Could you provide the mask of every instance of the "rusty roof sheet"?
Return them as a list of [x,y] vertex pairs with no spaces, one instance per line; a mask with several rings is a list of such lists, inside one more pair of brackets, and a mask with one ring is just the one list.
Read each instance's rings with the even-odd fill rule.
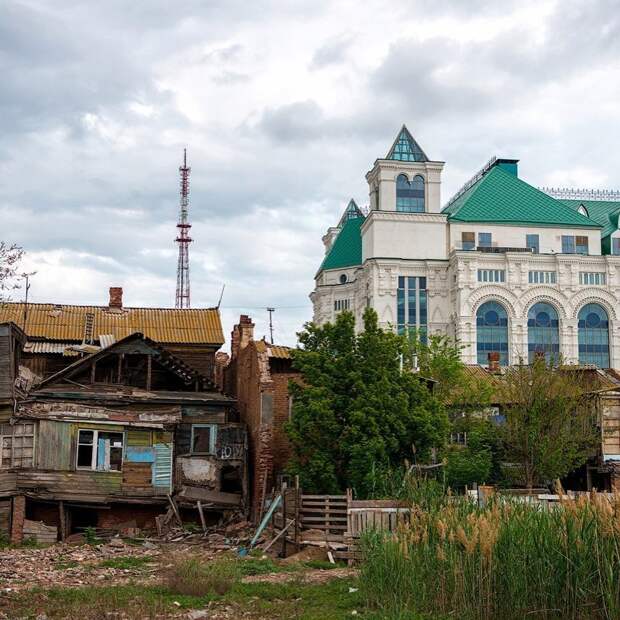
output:
[[[110,309],[106,306],[87,306],[44,304],[28,304],[28,313],[26,330],[28,337],[64,341],[83,341],[85,321],[88,314],[94,314],[93,335],[104,334],[119,340],[133,333],[140,332],[157,342],[167,343],[210,344],[220,346],[224,343],[224,339],[219,310],[215,308],[199,309],[137,308]],[[24,304],[8,302],[0,305],[0,322],[12,321],[19,326],[23,326]]]
[[264,340],[257,340],[255,344],[257,352],[262,353],[267,352],[267,354],[270,358],[287,359],[291,358],[290,354],[291,348],[279,345],[275,345],[268,343]]

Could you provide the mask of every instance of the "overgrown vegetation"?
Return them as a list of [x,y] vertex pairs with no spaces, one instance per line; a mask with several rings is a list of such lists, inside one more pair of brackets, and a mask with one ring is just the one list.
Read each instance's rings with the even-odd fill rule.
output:
[[299,475],[302,488],[307,492],[322,493],[338,493],[349,486],[354,489],[358,497],[368,497],[375,491],[377,476],[403,465],[404,460],[426,462],[443,447],[448,429],[448,419],[441,404],[418,375],[403,369],[403,358],[406,353],[405,338],[379,328],[375,311],[368,308],[364,315],[364,331],[356,335],[353,315],[347,311],[339,314],[335,323],[322,326],[308,324],[299,336],[303,348],[294,352],[294,366],[303,373],[303,385],[293,383],[290,388],[293,396],[293,415],[287,429],[294,450],[289,472]]
[[424,510],[414,504],[411,523],[393,535],[372,533],[365,541],[365,561],[362,565],[361,585],[367,602],[389,618],[405,617],[409,614],[424,614],[482,620],[516,620],[526,617],[546,619],[557,618],[620,618],[620,495],[610,499],[601,495],[594,495],[547,510],[532,505],[496,500],[481,509],[466,499],[446,496],[443,502],[427,502]]
[[[351,617],[353,611],[362,610],[362,601],[354,579],[336,579],[317,584],[305,583],[295,576],[302,568],[276,562],[270,558],[250,559],[227,558],[205,561],[196,556],[175,556],[170,572],[165,575],[161,585],[118,584],[113,586],[87,586],[76,588],[37,589],[13,594],[3,600],[2,610],[8,617],[35,618],[42,614],[51,619],[86,620],[113,617],[132,619],[176,617],[185,610],[209,608],[209,617],[230,617],[275,618],[309,620],[342,620]],[[292,572],[291,578],[283,583],[242,583],[243,576],[279,571]]]

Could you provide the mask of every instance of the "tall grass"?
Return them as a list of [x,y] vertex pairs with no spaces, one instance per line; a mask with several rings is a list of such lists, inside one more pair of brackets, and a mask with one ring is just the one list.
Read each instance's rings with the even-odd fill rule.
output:
[[425,511],[414,503],[410,522],[394,533],[371,533],[362,541],[366,559],[362,567],[361,584],[368,603],[395,617],[410,612],[482,620],[536,618],[611,619],[620,618],[620,496],[610,498],[595,494],[548,509],[534,505],[496,500],[481,509],[464,498],[452,498],[447,502],[428,502]]

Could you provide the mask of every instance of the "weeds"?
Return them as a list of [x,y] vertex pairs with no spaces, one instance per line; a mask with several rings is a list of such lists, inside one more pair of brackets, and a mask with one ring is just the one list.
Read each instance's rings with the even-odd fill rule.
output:
[[204,563],[198,556],[173,557],[172,565],[166,576],[166,586],[172,591],[191,596],[202,596],[215,594],[220,595],[226,594],[232,587],[240,575],[240,568],[239,563],[231,559],[224,559],[208,563]]
[[118,557],[100,561],[99,566],[105,568],[123,569],[127,570],[143,568],[147,564],[154,560],[150,557],[134,557],[129,556],[125,557]]
[[539,506],[496,500],[482,509],[463,498],[453,498],[444,502],[426,502],[435,508],[423,510],[413,503],[410,524],[404,524],[393,534],[370,533],[363,542],[365,557],[361,580],[366,599],[391,617],[405,617],[409,613],[450,615],[468,619],[484,620],[534,618],[540,619],[563,618],[599,619],[620,617],[620,496],[610,498],[596,494],[546,510]]

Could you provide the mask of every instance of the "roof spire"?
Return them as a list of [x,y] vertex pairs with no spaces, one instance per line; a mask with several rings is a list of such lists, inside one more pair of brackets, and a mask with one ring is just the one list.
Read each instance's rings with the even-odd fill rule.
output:
[[399,133],[388,153],[386,159],[401,161],[416,162],[425,162],[430,160],[413,137],[404,123]]

